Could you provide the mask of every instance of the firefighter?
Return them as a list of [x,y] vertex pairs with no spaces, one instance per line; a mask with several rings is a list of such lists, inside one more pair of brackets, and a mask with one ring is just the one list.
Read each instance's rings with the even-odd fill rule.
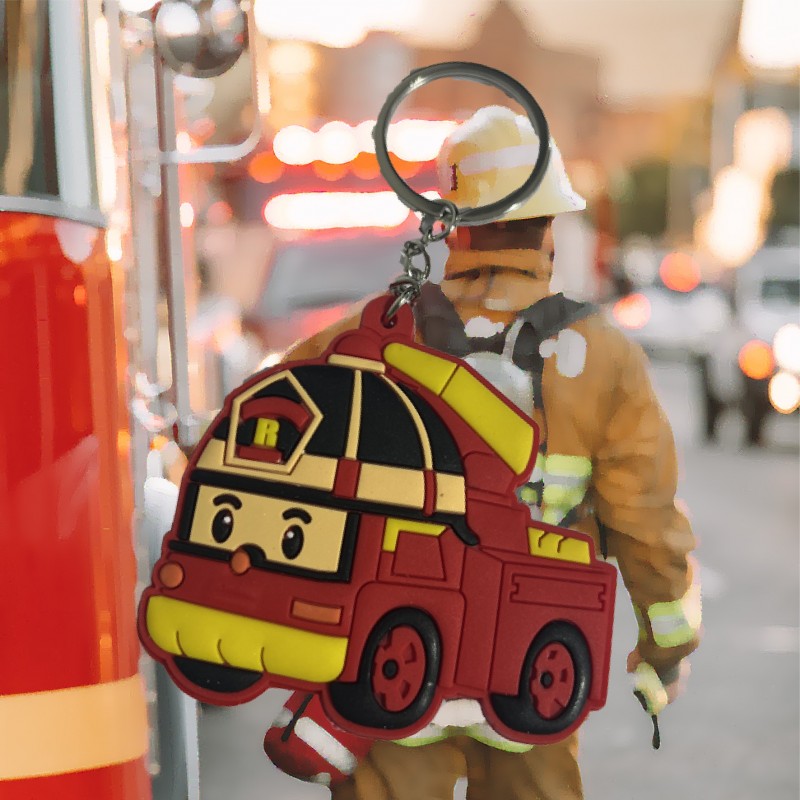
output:
[[[639,622],[639,639],[627,660],[643,705],[653,715],[678,696],[688,673],[687,657],[699,643],[700,598],[697,568],[690,554],[696,544],[688,521],[676,506],[676,454],[671,429],[651,387],[644,352],[604,320],[595,307],[549,292],[554,258],[553,216],[584,209],[585,201],[573,191],[556,144],[551,141],[551,161],[542,183],[528,201],[499,222],[456,230],[448,240],[450,252],[441,286],[428,284],[415,308],[420,338],[427,344],[467,359],[539,424],[542,442],[535,468],[521,495],[534,518],[591,533],[600,552],[616,560]],[[473,700],[446,703],[430,726],[409,741],[376,741],[349,778],[332,782],[334,800],[450,800],[457,778],[467,776],[470,800],[574,800],[584,797],[577,760],[577,733],[554,745],[527,747],[503,739],[486,724]],[[537,156],[538,140],[528,121],[504,107],[484,107],[451,134],[438,156],[442,194],[460,207],[478,207],[501,199],[525,180]],[[331,735],[345,752],[356,752],[364,743],[333,726],[320,739],[301,743],[317,753],[313,776],[296,769],[295,776],[329,784],[331,771],[322,768]],[[334,335],[358,322],[356,317],[297,346],[289,359],[317,356]],[[268,730],[265,750],[276,755],[278,727]],[[292,760],[275,755],[284,768]]]

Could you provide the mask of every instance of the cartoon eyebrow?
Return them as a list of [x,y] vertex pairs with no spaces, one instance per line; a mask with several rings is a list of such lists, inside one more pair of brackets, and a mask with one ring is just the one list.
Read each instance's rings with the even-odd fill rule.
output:
[[213,503],[215,506],[220,504],[227,503],[231,505],[237,509],[241,509],[242,505],[241,501],[235,496],[231,494],[223,494],[218,496],[213,499]]
[[286,520],[294,518],[298,518],[307,524],[311,523],[311,516],[305,510],[298,508],[292,508],[283,512],[282,517]]

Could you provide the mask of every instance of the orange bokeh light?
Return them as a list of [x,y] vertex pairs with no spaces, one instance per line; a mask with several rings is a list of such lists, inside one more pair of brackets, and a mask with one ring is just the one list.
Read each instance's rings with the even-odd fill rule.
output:
[[664,284],[670,289],[681,292],[690,292],[700,284],[700,271],[696,262],[688,253],[674,252],[665,256],[659,268],[659,274]]
[[651,314],[651,306],[647,297],[639,293],[634,293],[620,299],[613,306],[613,314],[619,325],[625,328],[635,330],[640,329],[646,325],[650,318]]
[[391,160],[400,177],[407,179],[417,174],[422,169],[422,163],[406,161],[396,157]]
[[339,180],[345,177],[349,171],[350,167],[349,163],[339,164],[332,164],[322,161],[313,161],[313,170],[317,176],[324,180],[331,181]]
[[372,153],[360,152],[351,163],[351,167],[353,175],[361,179],[369,180],[379,177],[380,171],[376,155]]
[[264,151],[254,156],[250,161],[247,168],[249,175],[256,181],[260,183],[270,183],[279,179],[283,173],[284,169],[283,163],[270,151]]
[[231,206],[222,199],[211,204],[207,210],[206,214],[206,218],[209,223],[213,225],[221,225],[225,224],[231,220],[233,213]]
[[755,380],[761,380],[770,376],[774,369],[774,360],[771,348],[767,343],[759,340],[750,340],[740,350],[738,356],[738,362],[742,371],[746,376]]

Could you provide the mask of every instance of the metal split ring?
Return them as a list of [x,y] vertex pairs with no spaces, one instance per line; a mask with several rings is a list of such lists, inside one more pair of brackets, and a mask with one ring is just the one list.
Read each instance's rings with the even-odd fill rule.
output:
[[[379,114],[373,132],[378,163],[382,174],[403,204],[423,214],[423,226],[430,220],[443,222],[447,231],[458,225],[480,225],[495,221],[521,206],[531,195],[542,181],[550,159],[549,128],[542,109],[524,86],[503,72],[480,64],[468,62],[443,62],[412,72],[390,93]],[[426,198],[415,191],[400,177],[389,157],[387,146],[388,127],[395,112],[407,95],[430,82],[444,78],[453,78],[473,81],[498,88],[523,107],[539,139],[539,152],[531,173],[524,183],[504,198],[482,207],[459,209],[447,201]],[[452,214],[451,207],[455,209],[455,219],[445,221],[445,215]],[[447,234],[431,236],[427,241],[436,241]]]
[[414,282],[409,279],[406,283],[402,277],[392,283],[390,287],[396,297],[385,313],[385,323],[389,323],[402,306],[413,303],[419,296],[421,285]]
[[[449,200],[443,199],[436,201],[439,208],[439,213],[435,217],[423,213],[419,231],[423,234],[422,239],[424,244],[441,241],[447,237],[456,226],[458,218],[459,210],[455,203]],[[442,223],[442,229],[437,232],[433,229],[436,222]]]

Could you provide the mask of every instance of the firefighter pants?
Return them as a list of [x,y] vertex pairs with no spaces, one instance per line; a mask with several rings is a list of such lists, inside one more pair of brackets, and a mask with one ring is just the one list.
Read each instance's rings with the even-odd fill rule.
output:
[[383,741],[375,742],[368,756],[362,760],[351,779],[333,790],[333,800],[452,800],[455,783],[462,776],[468,780],[467,800],[583,800],[583,790],[577,762],[577,733],[564,740],[556,744],[536,747],[526,753],[509,753],[492,748],[467,737],[456,737],[422,747],[410,748]]

